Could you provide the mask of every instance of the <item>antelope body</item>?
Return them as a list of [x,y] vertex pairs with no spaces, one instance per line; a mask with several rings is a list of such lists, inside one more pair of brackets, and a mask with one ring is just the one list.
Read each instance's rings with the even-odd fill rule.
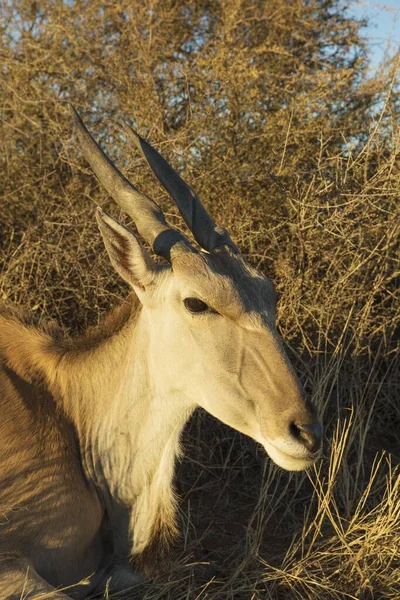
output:
[[[84,155],[107,190],[134,221],[139,233],[166,262],[157,265],[132,232],[98,208],[96,217],[113,266],[132,287],[132,295],[97,328],[76,341],[64,340],[56,329],[38,329],[30,319],[12,312],[0,312],[0,598],[15,599],[48,593],[50,598],[82,598],[102,590],[107,580],[114,589],[127,588],[138,580],[135,573],[147,568],[176,532],[172,479],[181,430],[196,407],[200,406],[220,420],[259,442],[277,464],[288,470],[304,470],[317,459],[322,432],[313,408],[306,399],[284,351],[275,326],[275,294],[271,282],[245,262],[226,231],[214,223],[193,191],[153,148],[137,134],[131,133],[162,185],[171,193],[202,251],[197,250],[181,233],[169,227],[159,207],[130,183],[107,158],[73,110],[74,124]],[[84,578],[90,578],[89,585],[76,585]]]

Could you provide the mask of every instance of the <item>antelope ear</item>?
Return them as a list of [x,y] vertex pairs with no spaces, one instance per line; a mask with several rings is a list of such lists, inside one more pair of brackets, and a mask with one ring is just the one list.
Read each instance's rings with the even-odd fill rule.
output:
[[156,265],[146,250],[132,232],[100,208],[98,207],[96,213],[96,218],[104,243],[112,264],[116,270],[135,290],[140,295],[153,281],[158,270]]

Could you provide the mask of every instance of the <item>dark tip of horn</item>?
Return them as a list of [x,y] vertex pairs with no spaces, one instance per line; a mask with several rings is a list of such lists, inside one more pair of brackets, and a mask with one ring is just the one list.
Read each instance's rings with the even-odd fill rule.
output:
[[83,124],[82,120],[78,112],[72,103],[68,103],[68,108],[72,118],[74,124],[77,123],[81,123]]
[[141,149],[141,146],[140,141],[143,139],[136,130],[127,123],[124,121],[122,121],[122,126],[126,133],[127,133],[128,137],[132,139],[139,149]]

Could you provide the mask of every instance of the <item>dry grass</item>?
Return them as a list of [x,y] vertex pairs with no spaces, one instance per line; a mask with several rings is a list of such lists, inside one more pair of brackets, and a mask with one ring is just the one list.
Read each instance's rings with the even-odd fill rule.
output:
[[[372,78],[366,78],[366,56],[358,24],[343,17],[340,2],[289,3],[274,0],[272,12],[263,2],[227,1],[221,3],[152,1],[117,4],[45,2],[42,7],[16,0],[2,4],[1,161],[0,300],[21,305],[63,323],[72,333],[96,321],[127,292],[110,267],[94,223],[92,203],[111,204],[86,168],[71,139],[66,104],[71,99],[93,124],[93,129],[129,175],[165,207],[170,206],[123,137],[113,118],[124,118],[138,125],[176,163],[180,164],[214,215],[225,225],[251,262],[269,274],[280,291],[279,323],[300,378],[318,406],[326,424],[325,459],[309,474],[289,474],[275,468],[255,444],[198,412],[185,432],[185,457],[177,472],[182,534],[170,572],[131,591],[128,598],[189,600],[399,599],[400,593],[399,367],[398,363],[399,297],[398,293],[400,154],[397,56]],[[169,221],[182,225],[172,208]]]

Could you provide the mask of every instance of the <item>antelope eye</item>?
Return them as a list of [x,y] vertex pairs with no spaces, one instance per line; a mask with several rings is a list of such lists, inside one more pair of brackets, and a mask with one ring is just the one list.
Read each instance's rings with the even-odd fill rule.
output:
[[209,308],[207,304],[201,300],[197,298],[185,298],[184,301],[185,308],[191,313],[200,313],[205,312],[209,310]]

